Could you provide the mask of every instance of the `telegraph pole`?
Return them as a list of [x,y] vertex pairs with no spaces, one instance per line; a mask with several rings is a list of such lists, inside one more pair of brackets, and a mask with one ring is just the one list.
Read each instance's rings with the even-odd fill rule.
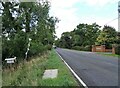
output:
[[118,3],[118,30],[120,33],[120,0]]

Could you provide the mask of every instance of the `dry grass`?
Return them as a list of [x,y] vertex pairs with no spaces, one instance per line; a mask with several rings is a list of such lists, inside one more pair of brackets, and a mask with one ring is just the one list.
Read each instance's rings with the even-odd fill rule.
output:
[[[77,82],[69,70],[66,66],[61,60],[57,54],[56,54],[54,50],[50,51],[50,52],[43,55],[39,57],[34,57],[34,59],[29,60],[31,61],[25,62],[20,64],[16,70],[10,70],[8,69],[4,70],[2,76],[3,76],[2,85],[5,86],[78,86],[78,83]],[[43,74],[46,69],[54,69],[54,68],[59,70],[58,77],[54,79],[49,79],[43,80],[42,78]]]

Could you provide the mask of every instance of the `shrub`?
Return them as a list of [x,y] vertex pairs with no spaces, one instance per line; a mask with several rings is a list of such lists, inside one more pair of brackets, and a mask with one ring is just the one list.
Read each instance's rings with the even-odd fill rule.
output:
[[49,50],[53,49],[52,48],[52,45],[48,44],[50,45],[46,45],[46,49]]
[[115,46],[114,44],[115,50],[115,54],[116,54],[120,55],[120,44],[116,44]]
[[3,62],[5,58],[13,57],[16,56],[18,58],[23,58],[25,55],[26,50],[26,46],[27,42],[26,44],[27,40],[26,42],[26,37],[25,33],[21,31],[21,32],[18,33],[13,35],[15,37],[13,38],[10,37],[10,41],[9,39],[8,41],[6,37],[3,37],[2,42],[2,60]]
[[71,48],[73,49],[83,51],[91,51],[91,48],[93,48],[89,45],[85,46],[86,47],[82,46],[75,46]]
[[30,49],[28,55],[29,53],[29,57],[30,56],[36,55],[45,51],[45,46],[44,48],[43,44],[39,43],[39,44],[35,42],[31,42],[31,44]]
[[85,47],[84,46],[80,46],[80,50],[83,51],[85,50]]
[[73,46],[72,49],[79,50],[80,50],[80,46]]
[[91,51],[92,47],[91,45],[88,45],[84,47],[84,51]]

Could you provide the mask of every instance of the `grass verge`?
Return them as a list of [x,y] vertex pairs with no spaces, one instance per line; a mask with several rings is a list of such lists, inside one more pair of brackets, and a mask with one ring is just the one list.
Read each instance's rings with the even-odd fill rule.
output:
[[[73,76],[72,74],[66,66],[61,60],[59,56],[58,56],[54,50],[51,51],[47,54],[44,55],[40,57],[37,57],[28,62],[25,62],[25,64],[21,64],[21,66],[19,66],[17,70],[12,71],[8,69],[4,70],[2,73],[2,86],[69,86],[67,87],[72,86],[78,86],[78,84],[76,80]],[[46,69],[58,69],[58,77],[53,79],[45,79],[43,80],[42,78],[43,74]]]
[[114,54],[109,54],[102,52],[97,52],[97,54],[100,54],[106,56],[118,57],[120,58],[120,55]]

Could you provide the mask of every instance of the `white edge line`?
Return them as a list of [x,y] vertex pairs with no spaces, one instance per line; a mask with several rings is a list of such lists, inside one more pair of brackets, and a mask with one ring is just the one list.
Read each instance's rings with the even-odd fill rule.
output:
[[65,64],[70,70],[73,74],[78,80],[85,88],[89,88],[87,86],[82,80],[72,69],[66,62],[55,49],[56,52]]

